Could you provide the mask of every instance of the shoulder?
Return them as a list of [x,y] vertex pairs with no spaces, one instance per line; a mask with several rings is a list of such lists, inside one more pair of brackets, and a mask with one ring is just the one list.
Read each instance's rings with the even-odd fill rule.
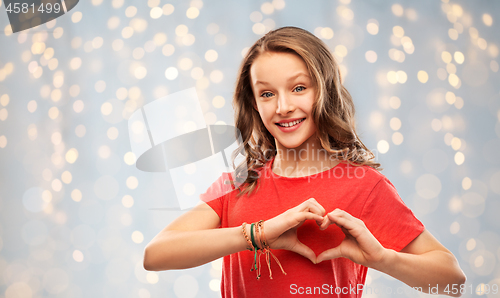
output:
[[233,180],[234,172],[223,172],[208,188],[205,192],[200,195],[200,199],[204,202],[208,202],[221,197],[235,190],[235,187],[228,181]]

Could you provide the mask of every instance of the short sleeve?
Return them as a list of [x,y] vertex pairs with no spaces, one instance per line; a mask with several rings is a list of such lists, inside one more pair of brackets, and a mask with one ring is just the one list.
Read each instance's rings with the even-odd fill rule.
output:
[[392,249],[398,252],[406,246],[424,230],[424,226],[415,216],[402,200],[393,184],[384,176],[375,186],[369,195],[362,210],[360,218],[375,237],[385,248]]
[[235,189],[232,185],[224,183],[224,181],[232,179],[232,174],[224,172],[215,182],[213,182],[206,192],[200,195],[200,201],[204,202],[210,206],[219,216],[222,220],[223,200],[226,194]]

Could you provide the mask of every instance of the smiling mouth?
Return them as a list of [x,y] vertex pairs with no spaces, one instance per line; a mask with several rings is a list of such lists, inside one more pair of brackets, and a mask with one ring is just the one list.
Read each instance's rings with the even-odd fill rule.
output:
[[303,118],[303,119],[296,120],[291,122],[283,123],[275,123],[279,126],[284,127],[292,127],[300,123],[306,119],[307,118]]

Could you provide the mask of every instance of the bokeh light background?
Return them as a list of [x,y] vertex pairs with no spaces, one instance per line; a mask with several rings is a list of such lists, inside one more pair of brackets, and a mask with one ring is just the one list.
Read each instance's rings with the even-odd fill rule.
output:
[[[171,93],[196,86],[207,124],[234,122],[231,100],[237,69],[247,48],[269,30],[287,25],[294,25],[309,30],[326,42],[341,64],[344,82],[354,99],[357,109],[358,130],[364,143],[374,151],[385,169],[381,172],[392,181],[403,199],[432,233],[455,254],[468,278],[466,296],[497,297],[482,291],[494,284],[500,285],[500,134],[499,51],[500,37],[497,32],[500,12],[499,1],[289,1],[159,1],[92,0],[80,2],[74,9],[58,19],[23,32],[12,34],[3,3],[0,10],[0,297],[220,297],[221,259],[193,269],[158,272],[144,271],[142,263],[144,246],[162,229],[181,213],[168,175],[147,173],[136,170],[128,136],[127,119],[138,107]],[[366,286],[395,289],[405,284],[370,269]],[[365,293],[365,297],[385,297],[390,295]],[[403,296],[426,296],[414,293]]]

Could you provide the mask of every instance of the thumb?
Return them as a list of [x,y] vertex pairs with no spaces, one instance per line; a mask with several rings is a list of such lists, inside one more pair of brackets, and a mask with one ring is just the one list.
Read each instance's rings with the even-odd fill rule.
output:
[[314,264],[318,263],[316,260],[316,256],[313,250],[299,241],[298,239],[296,243],[290,250],[291,251],[297,253],[307,258],[313,262]]
[[325,260],[328,260],[337,258],[342,257],[341,249],[340,248],[340,244],[339,246],[327,250],[322,252],[317,258],[317,263],[319,263]]

